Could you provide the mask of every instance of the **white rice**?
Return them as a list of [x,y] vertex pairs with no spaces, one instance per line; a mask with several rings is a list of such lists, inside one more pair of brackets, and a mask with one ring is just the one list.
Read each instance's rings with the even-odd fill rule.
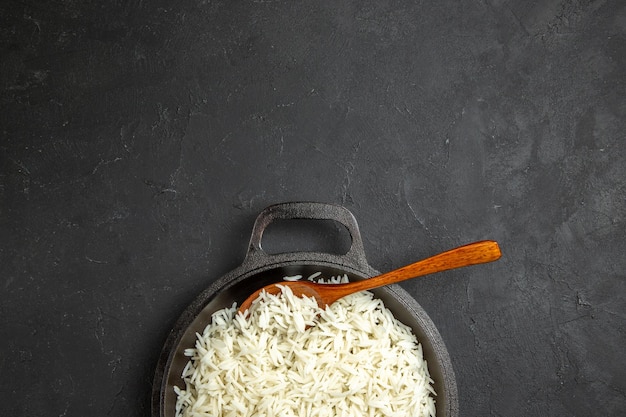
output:
[[326,417],[361,416],[435,417],[434,391],[421,346],[409,328],[395,319],[389,310],[369,292],[362,292],[343,298],[325,309],[319,308],[313,298],[297,298],[284,286],[283,293],[277,296],[264,293],[252,304],[247,318],[236,313],[236,305],[216,312],[202,334],[198,334],[195,347],[184,352],[190,359],[182,374],[186,389],[174,388],[177,395],[176,417],[233,417],[249,416],[268,417],[313,416]]

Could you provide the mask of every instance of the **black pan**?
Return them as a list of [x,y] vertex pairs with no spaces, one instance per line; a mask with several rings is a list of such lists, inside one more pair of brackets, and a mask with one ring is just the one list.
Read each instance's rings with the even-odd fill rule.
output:
[[[253,228],[248,250],[242,265],[218,279],[200,295],[183,313],[168,337],[158,363],[153,386],[152,417],[174,417],[176,398],[173,386],[185,387],[180,375],[189,358],[183,355],[185,349],[195,347],[196,332],[202,333],[215,311],[232,306],[233,302],[241,303],[248,295],[265,285],[282,280],[284,276],[300,274],[305,277],[319,271],[326,277],[346,274],[350,281],[363,279],[380,274],[367,263],[358,225],[354,217],[345,207],[327,204],[298,202],[280,204],[268,207],[259,214]],[[399,320],[411,328],[422,345],[423,351],[437,395],[436,400],[437,417],[458,417],[458,396],[455,378],[449,355],[438,331],[424,310],[407,292],[397,285],[390,285],[372,291]],[[261,247],[261,240],[264,231],[271,222],[280,219],[300,219],[333,220],[344,225],[350,234],[352,241],[350,248],[345,255],[311,252],[268,254]]]

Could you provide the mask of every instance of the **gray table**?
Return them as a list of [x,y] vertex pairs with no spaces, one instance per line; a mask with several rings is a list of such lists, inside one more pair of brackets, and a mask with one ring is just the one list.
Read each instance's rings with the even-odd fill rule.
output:
[[[498,239],[505,255],[498,263],[424,278],[403,285],[429,313],[447,344],[457,376],[462,416],[616,416],[626,411],[625,321],[626,214],[626,8],[622,2],[492,1],[375,2],[187,1],[106,2],[5,2],[0,5],[0,368],[2,372],[0,415],[29,416],[148,415],[152,375],[162,344],[179,314],[206,286],[242,261],[254,217],[265,207],[276,202],[300,200],[340,203],[358,218],[370,264],[383,272],[463,243],[483,239]],[[333,244],[332,232],[312,237],[315,245]]]

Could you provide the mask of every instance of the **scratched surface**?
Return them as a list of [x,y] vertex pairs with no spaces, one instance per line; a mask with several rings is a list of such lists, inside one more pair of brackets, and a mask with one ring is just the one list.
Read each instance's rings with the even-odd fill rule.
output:
[[[54,1],[45,6],[29,1],[3,1],[0,7],[0,300],[0,416],[148,415],[152,375],[163,341],[179,314],[207,284],[241,263],[254,217],[266,206],[280,201],[310,200],[345,204],[358,218],[371,266],[385,271],[468,241],[490,238],[500,241],[505,256],[498,263],[426,278],[403,285],[426,308],[448,346],[458,381],[463,416],[616,416],[626,410],[626,235],[626,6],[620,1],[350,1]],[[297,229],[289,242],[298,245]]]

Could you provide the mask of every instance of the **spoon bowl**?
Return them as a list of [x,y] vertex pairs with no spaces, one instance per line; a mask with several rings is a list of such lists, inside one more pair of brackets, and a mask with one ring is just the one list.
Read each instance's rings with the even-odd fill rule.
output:
[[323,308],[348,295],[356,292],[368,290],[435,273],[468,266],[492,262],[501,257],[501,252],[497,242],[488,240],[471,243],[458,247],[417,262],[365,280],[342,284],[320,284],[309,281],[288,281],[267,285],[251,294],[240,306],[238,311],[245,315],[255,299],[263,292],[271,294],[278,294],[282,292],[282,287],[289,287],[295,296],[302,297],[314,297],[318,305]]

